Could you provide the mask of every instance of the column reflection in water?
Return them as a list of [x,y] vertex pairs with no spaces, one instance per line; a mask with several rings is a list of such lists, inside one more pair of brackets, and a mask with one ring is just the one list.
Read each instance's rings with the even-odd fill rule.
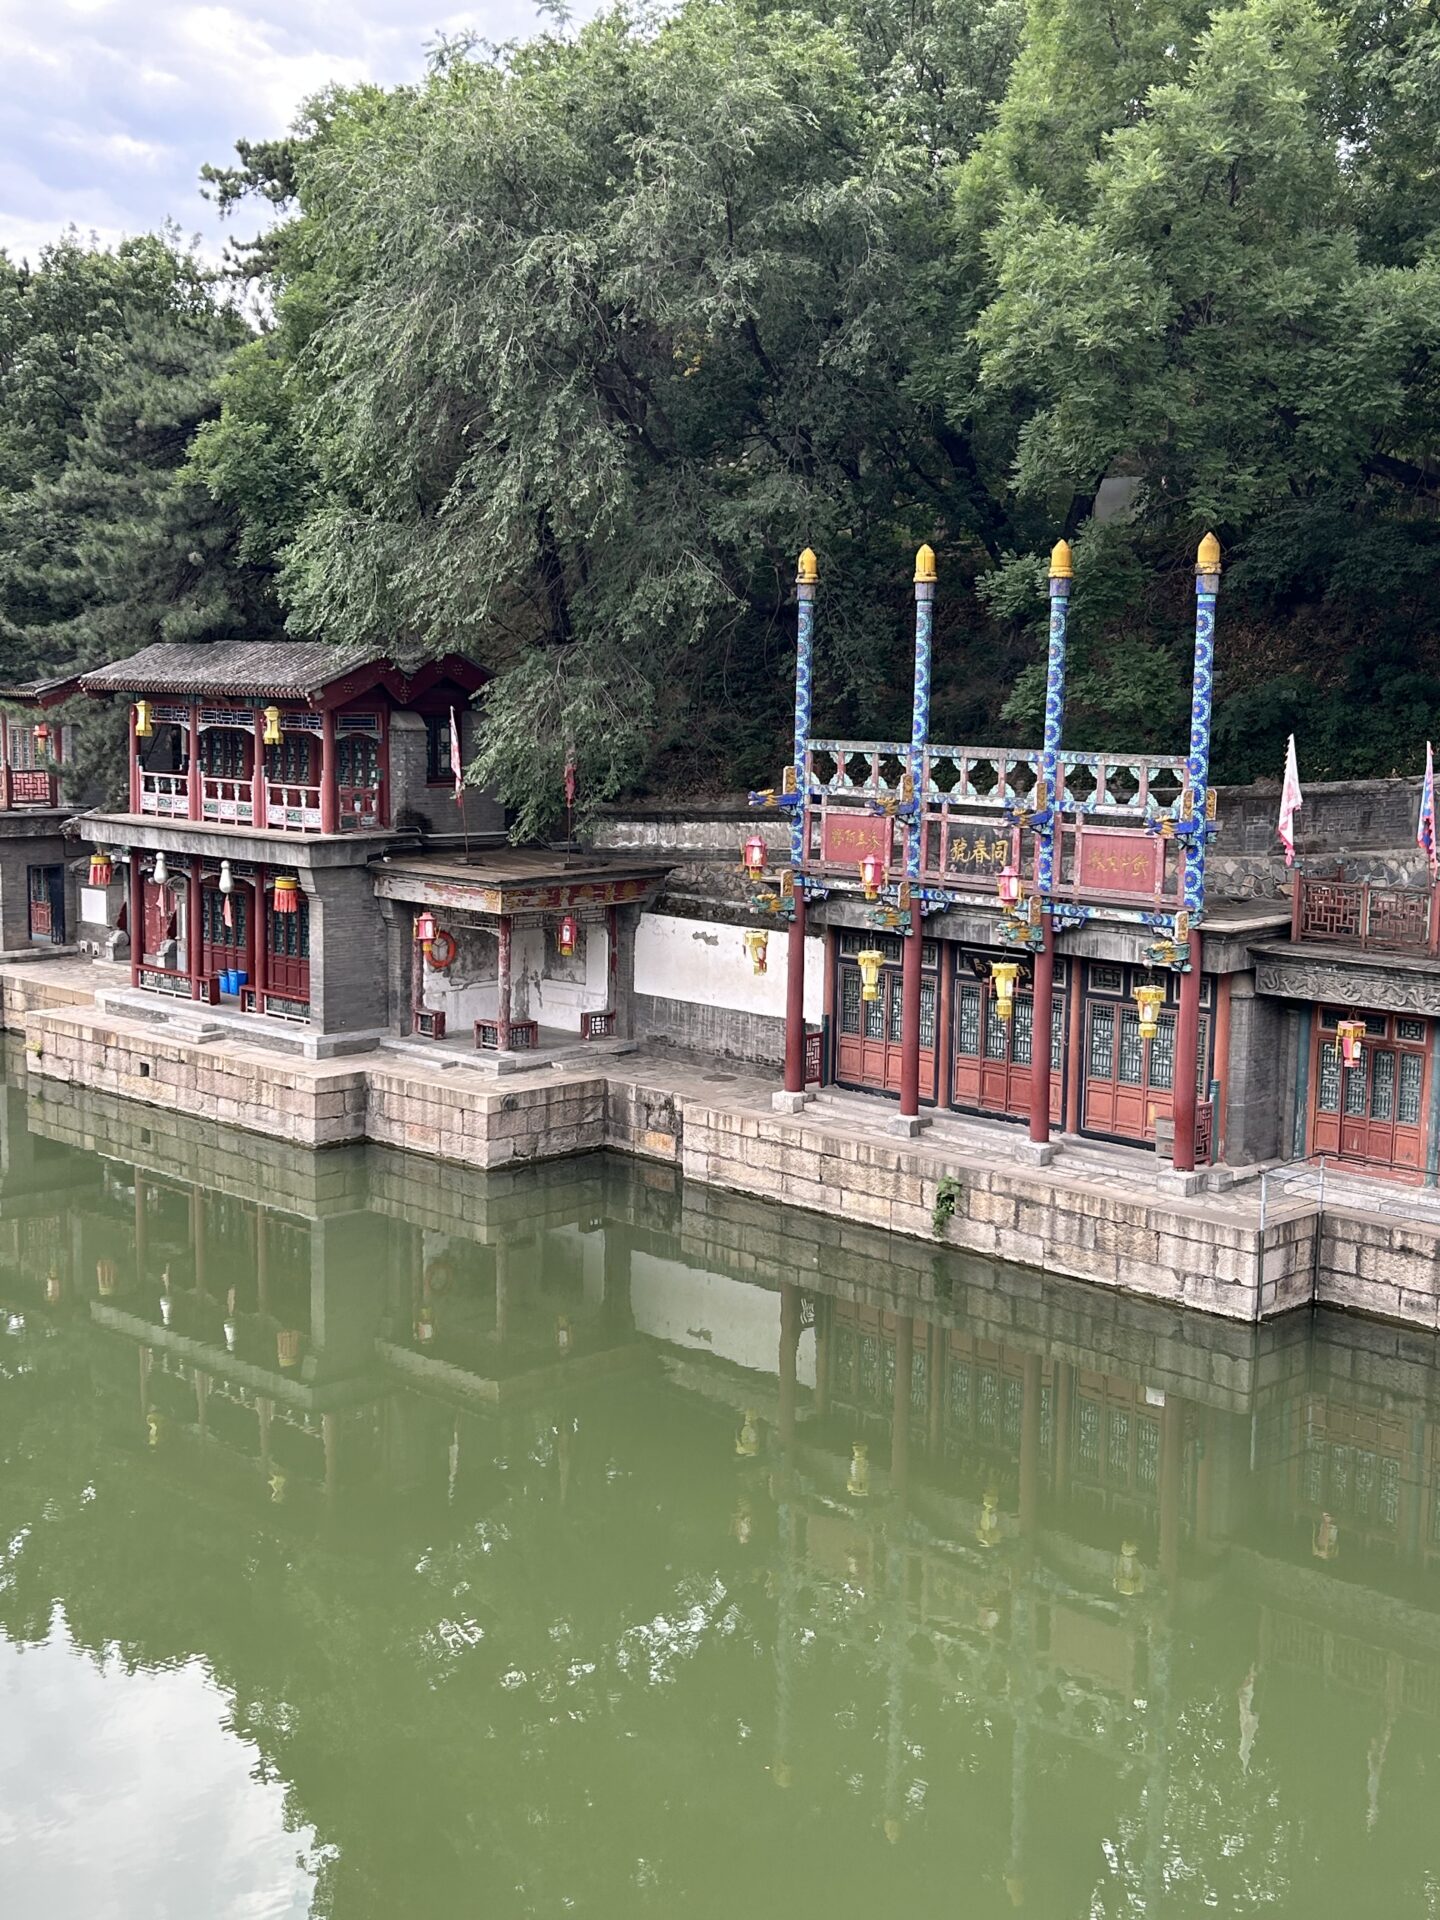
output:
[[[1350,1321],[1247,1329],[1183,1316],[679,1183],[670,1171],[589,1161],[485,1176],[371,1150],[313,1157],[120,1105],[11,1084],[0,1115],[0,1663],[27,1647],[100,1688],[109,1706],[31,1686],[42,1663],[4,1664],[8,1721],[31,1752],[84,1753],[141,1698],[151,1726],[148,1810],[114,1755],[97,1782],[74,1757],[43,1792],[0,1753],[0,1789],[24,1864],[19,1911],[65,1910],[53,1887],[118,1888],[128,1911],[215,1910],[197,1875],[217,1873],[234,1910],[542,1914],[923,1912],[1422,1914],[1439,1867],[1429,1798],[1440,1759],[1440,1606],[1434,1490],[1440,1375],[1430,1341]],[[168,1677],[194,1671],[209,1721],[170,1753]],[[234,1855],[222,1837],[263,1814],[274,1840]],[[273,1891],[300,1855],[303,1898],[286,1908]],[[293,1836],[263,1797],[281,1790]]]

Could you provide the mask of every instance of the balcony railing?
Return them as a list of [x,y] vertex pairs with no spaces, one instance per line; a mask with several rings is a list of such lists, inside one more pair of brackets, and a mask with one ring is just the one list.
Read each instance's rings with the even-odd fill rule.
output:
[[58,801],[58,776],[52,769],[39,768],[35,769],[6,769],[3,783],[3,805],[7,808],[20,808],[28,806],[55,806]]
[[187,817],[189,809],[189,777],[183,773],[157,773],[142,769],[140,773],[141,814],[152,814],[167,817]]
[[1437,956],[1440,952],[1440,888],[1401,888],[1376,883],[1295,877],[1292,916],[1293,940],[1345,945],[1369,951]]
[[250,778],[228,778],[205,776],[202,781],[202,816],[204,820],[249,825],[253,823],[254,812],[253,783]]
[[377,786],[342,786],[338,789],[337,826],[341,832],[377,828],[381,823],[381,789]]

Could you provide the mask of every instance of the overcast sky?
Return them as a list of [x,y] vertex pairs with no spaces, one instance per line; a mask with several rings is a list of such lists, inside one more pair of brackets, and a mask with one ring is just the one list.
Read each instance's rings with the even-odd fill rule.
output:
[[[0,0],[0,248],[29,258],[70,223],[108,243],[174,218],[186,233],[201,231],[207,252],[218,253],[224,234],[196,185],[201,163],[229,161],[235,139],[281,133],[302,99],[329,81],[403,81],[423,72],[425,46],[439,34],[470,26],[495,41],[522,34],[537,24],[530,0],[483,0],[467,8],[440,0],[247,0],[240,4],[186,4],[184,0]],[[240,232],[254,229],[254,216],[241,216]]]

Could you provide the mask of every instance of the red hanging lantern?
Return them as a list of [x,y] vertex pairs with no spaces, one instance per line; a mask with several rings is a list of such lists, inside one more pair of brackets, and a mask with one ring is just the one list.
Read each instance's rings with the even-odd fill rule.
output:
[[744,842],[742,861],[745,870],[752,880],[758,880],[766,868],[768,853],[766,842],[759,833],[752,833]]
[[273,909],[277,914],[292,915],[298,912],[299,892],[297,879],[291,876],[280,876],[274,881]]
[[564,957],[571,957],[574,953],[578,938],[578,924],[574,916],[568,913],[560,919],[557,937],[557,945],[559,954]]
[[1348,1069],[1355,1067],[1359,1062],[1365,1030],[1364,1022],[1355,1018],[1338,1021],[1337,1033],[1343,1064]]
[[96,850],[90,857],[89,878],[89,885],[94,888],[107,888],[113,881],[113,863],[109,853]]
[[44,756],[48,753],[50,738],[50,730],[47,723],[42,719],[36,723],[33,729],[33,737],[36,750],[39,755]]
[[428,952],[437,935],[437,925],[433,914],[425,909],[415,917],[414,940]]
[[1018,904],[1022,891],[1021,876],[1012,864],[1007,864],[997,878],[997,893],[1002,904],[1008,907]]
[[860,880],[867,901],[874,901],[878,898],[886,880],[886,863],[879,855],[869,854],[859,861],[858,866]]

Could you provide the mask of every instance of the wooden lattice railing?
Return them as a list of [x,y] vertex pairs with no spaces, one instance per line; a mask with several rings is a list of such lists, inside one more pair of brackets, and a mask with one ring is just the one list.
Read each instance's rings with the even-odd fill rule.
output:
[[1440,951],[1440,891],[1433,887],[1408,888],[1365,882],[1295,876],[1291,932],[1294,940],[1354,946],[1370,951],[1437,955]]

